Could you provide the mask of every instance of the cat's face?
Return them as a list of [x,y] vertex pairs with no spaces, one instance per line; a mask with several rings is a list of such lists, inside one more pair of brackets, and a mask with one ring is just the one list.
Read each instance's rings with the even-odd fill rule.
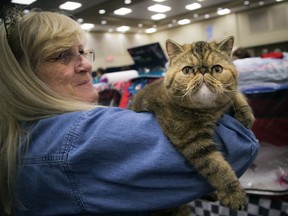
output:
[[194,108],[210,108],[223,106],[225,104],[229,103],[231,96],[235,93],[237,86],[237,71],[230,58],[234,40],[232,36],[219,43],[211,42],[212,43],[202,42],[197,42],[181,46],[173,41],[168,40],[166,43],[166,47],[170,60],[170,65],[165,78],[165,85],[167,92],[175,101],[183,106]]

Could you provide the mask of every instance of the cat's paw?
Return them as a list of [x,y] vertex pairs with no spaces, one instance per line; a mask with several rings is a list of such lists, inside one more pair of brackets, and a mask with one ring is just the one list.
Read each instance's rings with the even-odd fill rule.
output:
[[229,191],[221,192],[218,191],[218,198],[223,205],[231,209],[236,210],[243,210],[245,207],[247,203],[246,198],[246,194],[245,190],[241,187],[238,187],[237,190],[233,190]]
[[255,118],[252,112],[246,112],[244,113],[240,112],[236,112],[235,114],[235,118],[245,126],[246,128],[251,129],[253,124],[255,120]]

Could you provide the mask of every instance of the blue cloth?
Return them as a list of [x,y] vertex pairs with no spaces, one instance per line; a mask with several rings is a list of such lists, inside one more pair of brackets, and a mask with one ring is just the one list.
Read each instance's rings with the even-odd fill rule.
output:
[[[151,210],[177,206],[194,200],[213,190],[207,181],[197,173],[193,167],[185,161],[184,157],[177,151],[162,132],[154,116],[150,113],[136,113],[132,111],[118,108],[97,108],[90,111],[69,113],[41,120],[37,122],[23,124],[24,128],[31,130],[31,135],[27,140],[23,138],[23,146],[29,141],[29,146],[21,160],[19,167],[19,181],[17,185],[18,198],[15,203],[21,202],[22,207],[16,208],[16,215],[46,215],[84,215],[89,214],[110,215],[130,215],[142,215]],[[244,128],[239,122],[228,116],[223,116],[216,127],[215,140],[223,153],[236,172],[239,177],[255,159],[259,146],[258,142],[251,131]]]

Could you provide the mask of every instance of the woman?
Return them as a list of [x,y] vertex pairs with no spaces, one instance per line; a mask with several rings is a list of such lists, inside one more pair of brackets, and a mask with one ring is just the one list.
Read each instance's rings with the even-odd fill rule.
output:
[[[1,154],[0,168],[1,178],[0,184],[1,202],[7,214],[12,212],[16,215],[69,215],[130,213],[134,215],[138,212],[142,215],[153,210],[178,206],[203,196],[213,190],[204,178],[200,177],[197,173],[173,147],[163,134],[154,116],[149,113],[136,113],[126,109],[99,107],[94,105],[99,93],[94,90],[91,80],[92,67],[89,58],[94,59],[94,51],[85,48],[85,34],[74,20],[64,15],[48,12],[31,12],[24,16],[14,11],[7,14],[0,28],[1,39],[0,48],[2,55],[0,66],[0,122]],[[255,158],[259,146],[252,132],[244,128],[240,123],[228,116],[223,116],[216,129],[215,140],[239,176],[245,171]]]

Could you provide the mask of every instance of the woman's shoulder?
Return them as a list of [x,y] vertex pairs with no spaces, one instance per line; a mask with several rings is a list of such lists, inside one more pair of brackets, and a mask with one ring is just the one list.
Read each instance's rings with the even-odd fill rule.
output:
[[23,124],[24,129],[29,132],[30,140],[26,140],[29,142],[29,152],[37,154],[40,152],[47,152],[51,153],[62,152],[68,145],[72,145],[77,142],[83,144],[92,140],[92,139],[100,141],[101,139],[110,140],[109,136],[117,134],[118,137],[123,137],[127,141],[134,138],[137,134],[142,136],[144,131],[148,133],[155,132],[153,134],[163,135],[155,118],[151,113],[136,113],[130,110],[119,108],[98,107],[94,109],[86,111],[80,111],[67,113],[39,120],[35,122]]
[[122,119],[126,119],[127,121],[132,120],[140,120],[146,117],[151,117],[151,114],[145,113],[147,114],[140,114],[133,111],[116,107],[94,107],[96,108],[86,111],[78,111],[61,114],[51,117],[39,120],[30,124],[24,124],[28,126],[33,124],[33,127],[54,127],[56,128],[65,126],[67,128],[73,125],[88,121],[92,124],[96,121],[118,121]]

